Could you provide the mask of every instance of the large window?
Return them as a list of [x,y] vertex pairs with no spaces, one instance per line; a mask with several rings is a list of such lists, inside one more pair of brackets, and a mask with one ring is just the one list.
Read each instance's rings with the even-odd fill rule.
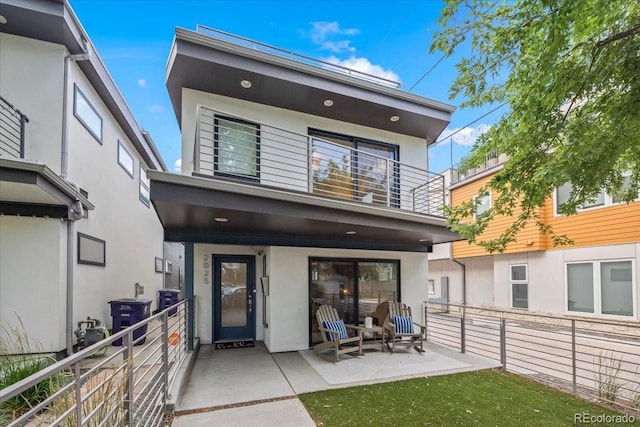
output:
[[528,269],[526,264],[522,264],[520,265],[511,265],[510,268],[511,300],[512,308],[521,308],[528,309]]
[[102,144],[103,135],[102,132],[102,119],[101,117],[85,96],[80,90],[77,85],[74,85],[74,115],[92,135],[96,140]]
[[398,165],[394,161],[398,160],[398,146],[370,140],[313,129],[309,129],[313,144],[313,192],[317,194],[380,205],[399,206],[399,176]]
[[[620,196],[615,194],[611,195],[602,190],[592,199],[580,206],[578,210],[584,210],[601,207],[610,206],[621,202]],[[565,183],[564,185],[556,189],[555,194],[555,215],[561,215],[561,206],[568,201],[573,187],[571,183]],[[630,178],[627,176],[624,181],[621,191],[622,192],[628,191],[631,185]],[[637,194],[640,199],[640,188]]]
[[626,316],[634,316],[635,310],[635,283],[633,271],[633,261],[625,260],[623,261],[602,261],[571,263],[566,263],[567,305],[567,311],[607,315]]
[[214,122],[214,169],[216,175],[259,181],[260,177],[260,134],[259,125],[233,118],[216,116]]
[[400,294],[399,261],[393,260],[360,260],[312,258],[309,263],[310,277],[311,343],[321,342],[322,338],[319,333],[316,318],[316,312],[319,306],[327,304],[336,308],[340,316],[346,323],[357,324],[363,324],[365,317],[373,317],[378,305],[385,301],[400,301]]

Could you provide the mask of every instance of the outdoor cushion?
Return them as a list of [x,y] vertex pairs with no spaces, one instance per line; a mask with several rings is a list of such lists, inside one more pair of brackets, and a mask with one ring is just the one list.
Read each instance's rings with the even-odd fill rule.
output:
[[413,334],[414,332],[413,321],[411,317],[393,316],[393,322],[395,325],[395,332],[399,334]]
[[[346,327],[344,322],[341,318],[340,320],[328,320],[323,322],[323,327],[330,330],[335,331],[339,333],[338,338],[340,340],[348,338]],[[328,333],[327,334],[329,342],[334,340],[334,334]]]

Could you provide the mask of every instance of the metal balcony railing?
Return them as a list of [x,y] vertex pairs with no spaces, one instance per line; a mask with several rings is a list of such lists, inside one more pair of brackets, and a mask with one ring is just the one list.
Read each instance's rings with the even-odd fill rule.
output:
[[460,168],[458,164],[454,165],[451,169],[451,185],[477,175],[483,172],[503,163],[507,160],[507,156],[504,154],[491,154],[487,155],[483,164],[479,166],[474,168],[464,169]]
[[0,95],[0,156],[19,158],[24,158],[25,125],[28,121],[27,117],[2,97]]
[[295,191],[305,192],[327,197],[401,209],[429,215],[442,216],[444,201],[444,176],[384,157],[384,151],[357,149],[313,136],[298,133],[266,124],[246,121],[238,117],[203,106],[198,106],[194,154],[194,173],[203,176],[243,179],[248,183]]
[[274,55],[317,67],[340,73],[349,75],[374,83],[397,89],[401,87],[401,83],[396,81],[373,75],[360,71],[322,60],[300,54],[236,35],[202,25],[199,24],[195,27],[197,32],[212,38],[229,42]]

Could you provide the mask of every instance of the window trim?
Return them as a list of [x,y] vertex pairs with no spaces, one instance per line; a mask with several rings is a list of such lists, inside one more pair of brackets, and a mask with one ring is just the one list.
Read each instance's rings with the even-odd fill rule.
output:
[[[510,301],[510,308],[517,310],[528,310],[529,308],[530,297],[529,294],[529,283],[528,264],[524,263],[517,264],[509,264],[509,279]],[[513,284],[518,285],[526,285],[527,293],[527,297],[526,301],[527,307],[514,307]],[[519,280],[513,279],[512,270],[513,267],[522,267],[523,265],[525,268],[525,276],[526,276],[524,280]]]
[[[146,178],[146,170],[143,165],[144,164],[140,163],[139,170],[140,171],[139,176],[139,200],[145,205],[149,208],[151,203],[150,200],[150,185],[146,183],[143,179],[143,171]],[[144,198],[142,194],[142,188],[146,189],[149,194],[149,198]]]
[[477,213],[477,209],[480,205],[475,205],[474,212],[473,217],[474,221],[476,221],[478,217],[478,216],[490,211],[492,207],[492,199],[491,192],[486,192],[488,193],[478,194],[474,195],[473,200],[474,204],[475,204],[477,199],[481,197],[487,196],[489,199],[489,205],[487,210],[479,214]]
[[[214,116],[213,146],[214,170],[214,175],[224,177],[260,183],[261,169],[260,171],[261,161],[261,129],[260,124],[233,117],[216,114]],[[219,120],[223,120],[249,126],[255,127],[256,136],[255,176],[239,173],[232,173],[219,171]]]
[[[106,241],[83,233],[78,231],[77,236],[77,264],[83,264],[97,266],[106,266]],[[94,242],[102,244],[103,256],[103,261],[97,261],[82,257],[82,244],[83,240],[90,240]]]
[[[613,258],[611,259],[586,260],[564,261],[564,301],[565,313],[569,315],[602,318],[608,318],[630,320],[638,320],[637,288],[638,286],[638,278],[636,274],[635,258]],[[602,314],[602,302],[601,263],[614,263],[616,262],[631,262],[632,279],[631,283],[632,291],[632,306],[633,314],[630,316],[610,314]],[[591,264],[593,267],[593,286],[594,308],[593,313],[569,310],[568,297],[568,264]]]
[[[103,139],[104,125],[102,116],[98,112],[89,100],[76,83],[74,83],[73,113],[76,118],[95,139],[102,145],[103,143]],[[100,121],[100,135],[97,135],[95,131],[91,127],[82,117],[78,111],[77,107],[78,97],[79,95],[91,109]]]
[[[578,207],[576,211],[578,213],[585,212],[589,212],[595,210],[626,204],[626,202],[622,201],[613,201],[614,195],[608,193],[603,189],[602,191],[604,195],[602,204],[594,205],[586,207]],[[553,213],[554,217],[564,217],[567,215],[558,212],[559,207],[558,198],[558,187],[556,187],[553,192]],[[634,201],[640,201],[640,189],[638,189],[638,196]]]
[[[135,158],[134,158],[121,140],[118,140],[117,159],[118,163],[127,174],[134,180],[135,168]],[[131,170],[128,170],[121,160],[121,148],[131,159]]]

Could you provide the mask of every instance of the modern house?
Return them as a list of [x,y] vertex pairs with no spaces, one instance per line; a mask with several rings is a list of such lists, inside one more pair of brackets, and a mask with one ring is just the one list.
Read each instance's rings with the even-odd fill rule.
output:
[[[154,298],[164,282],[163,229],[149,198],[148,170],[167,170],[150,137],[136,121],[83,28],[66,1],[3,0],[0,4],[0,320],[2,327],[15,326],[21,320],[29,337],[40,342],[44,352],[71,352],[75,339],[72,333],[78,322],[90,316],[111,325],[109,300],[127,297]],[[160,259],[160,273],[156,269],[156,259]]]
[[151,200],[165,229],[165,240],[185,243],[185,297],[196,296],[196,333],[203,343],[239,340],[263,340],[271,352],[305,349],[320,339],[315,323],[315,310],[322,304],[332,304],[347,322],[362,322],[384,300],[401,300],[411,305],[417,318],[421,319],[422,303],[427,297],[427,255],[434,245],[460,238],[446,229],[442,211],[444,200],[444,177],[428,172],[427,148],[449,123],[454,107],[400,90],[396,83],[200,26],[196,32],[177,28],[167,67],[167,86],[182,133],[182,175],[150,170]]
[[[541,220],[551,225],[555,233],[568,235],[575,244],[554,248],[549,236],[542,234],[532,223],[519,233],[517,242],[510,244],[504,253],[492,255],[480,247],[463,241],[437,247],[430,256],[429,275],[437,293],[441,282],[449,282],[449,300],[464,301],[470,305],[534,311],[565,315],[638,321],[639,317],[640,295],[638,281],[640,274],[640,198],[633,203],[622,203],[614,196],[603,192],[591,203],[582,207],[576,215],[563,216],[557,208],[568,198],[571,189],[569,183],[554,192],[539,213]],[[481,198],[476,214],[491,208],[492,194],[479,194],[479,190],[501,167],[506,157],[489,158],[484,166],[461,174],[454,170],[452,183],[449,188],[451,204],[455,205],[472,198]],[[484,233],[486,238],[497,237],[510,223],[511,217],[498,217]]]

